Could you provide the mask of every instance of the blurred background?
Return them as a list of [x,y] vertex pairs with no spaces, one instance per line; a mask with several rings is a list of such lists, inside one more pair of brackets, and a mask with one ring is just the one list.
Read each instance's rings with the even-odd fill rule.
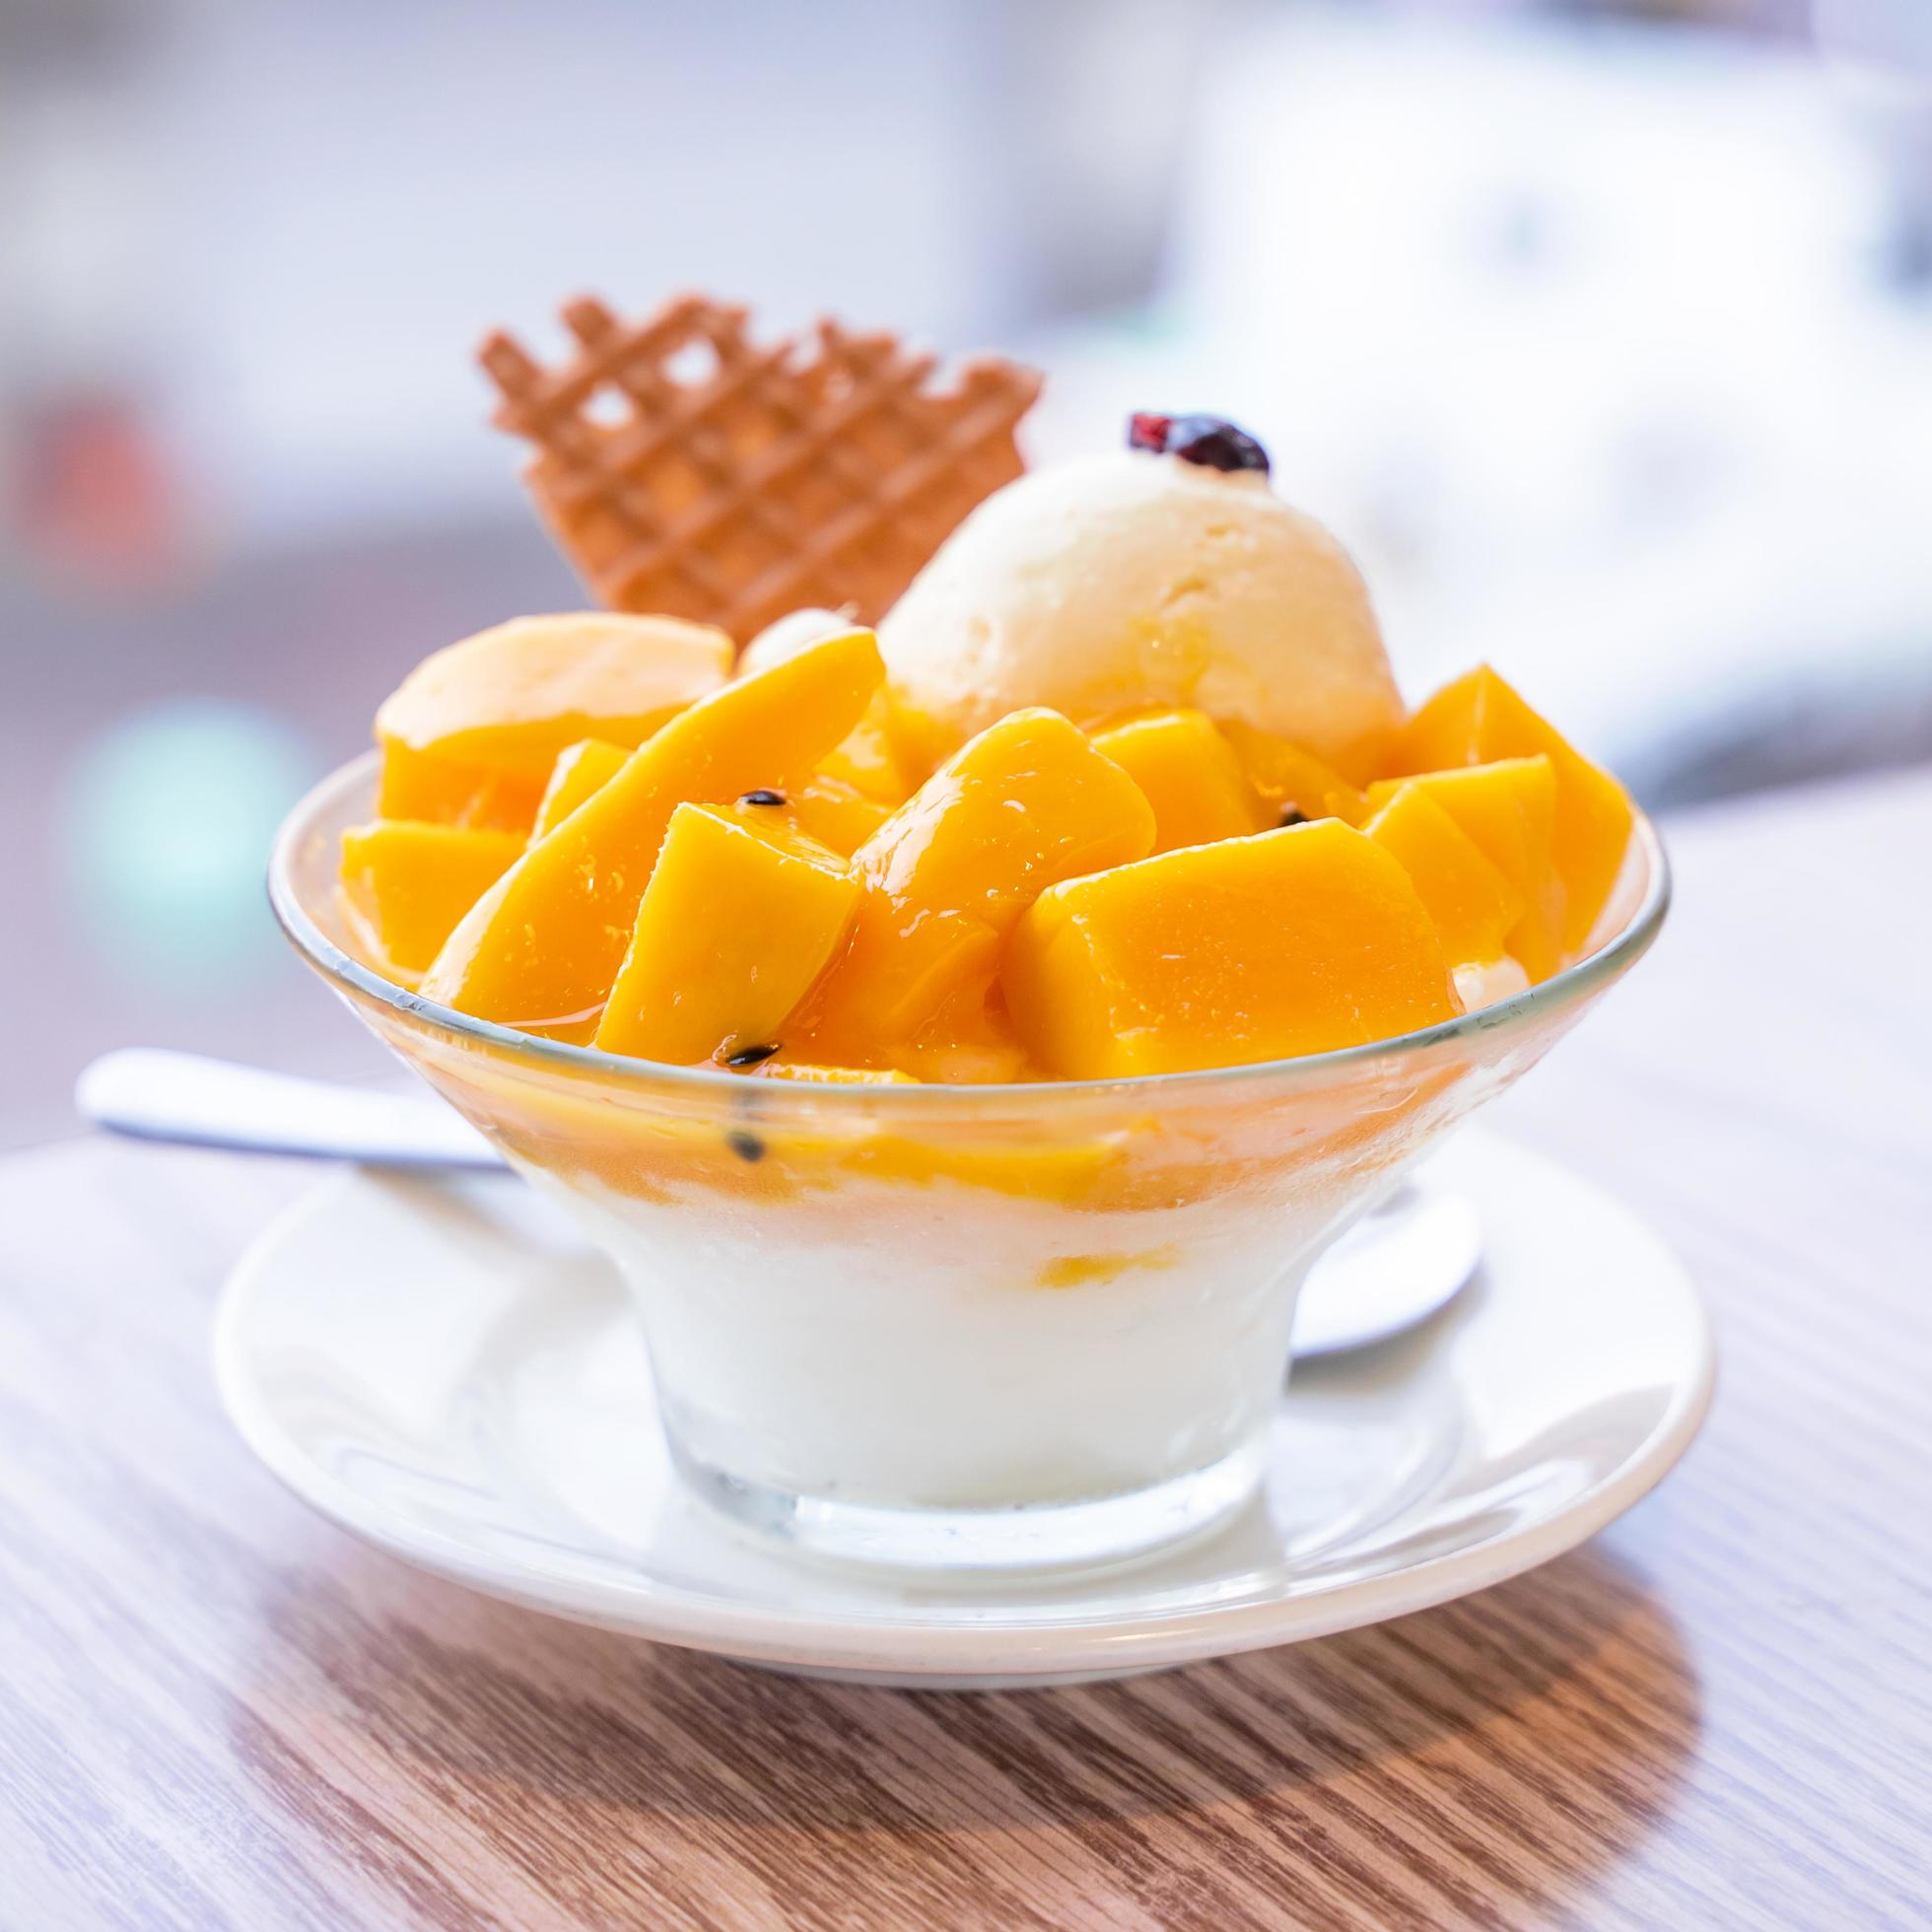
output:
[[776,331],[828,310],[857,324],[905,326],[947,351],[994,346],[1040,360],[1053,379],[1029,431],[1036,456],[1116,440],[1130,408],[1207,409],[1239,417],[1272,448],[1280,487],[1333,524],[1365,566],[1410,695],[1485,656],[1661,807],[1932,754],[1932,0],[1506,0],[1341,6],[1254,0],[747,0],[698,7],[575,0],[526,9],[425,0],[0,0],[0,990],[11,1036],[0,1077],[0,1146],[70,1132],[74,1070],[111,1045],[172,1044],[343,1076],[378,1072],[377,1051],[279,946],[258,884],[272,826],[307,784],[363,744],[375,704],[425,652],[511,613],[585,601],[526,510],[469,350],[498,321],[552,349],[556,301],[584,289],[637,310],[687,285],[752,302]]

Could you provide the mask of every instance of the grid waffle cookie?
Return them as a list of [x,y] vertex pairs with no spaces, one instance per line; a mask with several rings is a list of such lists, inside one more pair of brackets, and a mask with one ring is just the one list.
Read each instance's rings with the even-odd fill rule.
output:
[[1022,472],[1013,431],[1041,387],[1038,373],[995,357],[966,361],[949,383],[935,382],[936,358],[910,351],[890,332],[862,333],[822,320],[809,335],[759,345],[748,337],[746,309],[683,295],[641,323],[624,323],[599,300],[579,298],[561,310],[575,347],[561,364],[547,368],[501,330],[485,341],[478,358],[502,397],[492,421],[536,447],[525,477],[541,516],[592,592],[613,610],[668,614],[715,624],[744,642],[778,617],[800,607],[851,608],[862,621],[877,621],[957,523],[985,497]]

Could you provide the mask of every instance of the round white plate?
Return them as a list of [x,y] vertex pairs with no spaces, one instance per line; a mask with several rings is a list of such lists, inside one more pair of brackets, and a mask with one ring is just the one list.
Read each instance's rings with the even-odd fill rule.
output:
[[879,1683],[986,1687],[1113,1677],[1330,1633],[1434,1605],[1514,1575],[1579,1543],[1638,1500],[1692,1439],[1709,1403],[1715,1358],[1706,1314],[1680,1266],[1631,1214],[1550,1161],[1497,1139],[1468,1134],[1437,1158],[1431,1173],[1472,1200],[1487,1236],[1484,1267],[1437,1320],[1378,1348],[1312,1362],[1297,1371],[1275,1423],[1270,1481],[1258,1501],[1211,1539],[1126,1569],[966,1582],[820,1567],[744,1537],[683,1491],[667,1466],[637,1325],[611,1269],[536,1195],[505,1179],[434,1180],[353,1171],[332,1178],[271,1228],[233,1273],[218,1319],[217,1370],[225,1402],[247,1443],[291,1488],[339,1524],[424,1568],[531,1608],[767,1666]]

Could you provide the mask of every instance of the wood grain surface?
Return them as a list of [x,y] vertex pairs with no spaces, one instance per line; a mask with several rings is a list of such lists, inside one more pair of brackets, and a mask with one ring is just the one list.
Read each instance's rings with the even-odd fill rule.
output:
[[254,1466],[217,1409],[208,1363],[209,1315],[223,1273],[269,1214],[313,1178],[291,1167],[80,1141],[0,1163],[0,1923],[10,1928],[746,1926],[1915,1926],[1932,1914],[1932,777],[1920,776],[1689,815],[1670,827],[1681,886],[1674,924],[1651,961],[1498,1112],[1497,1120],[1621,1192],[1674,1241],[1717,1308],[1725,1356],[1719,1400],[1704,1438],[1662,1489],[1584,1550],[1480,1597],[1366,1631],[1116,1686],[998,1696],[856,1690],[788,1680],[546,1621],[422,1577],[316,1520]]

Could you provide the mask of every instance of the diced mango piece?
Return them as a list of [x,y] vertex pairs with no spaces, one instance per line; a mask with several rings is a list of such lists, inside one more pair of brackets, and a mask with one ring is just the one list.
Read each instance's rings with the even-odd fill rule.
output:
[[[913,789],[904,772],[895,740],[891,703],[887,691],[881,686],[853,731],[823,762],[823,773],[893,809],[904,802]],[[754,675],[824,639],[855,628],[847,617],[825,609],[807,608],[792,612],[769,625],[747,645],[738,661],[738,676]]]
[[1026,1077],[1026,1060],[996,994],[997,949],[986,956],[908,1038],[885,1041],[883,1051],[892,1066],[922,1081],[932,1083],[979,1083],[1015,1081]]
[[1363,794],[1326,762],[1296,743],[1237,722],[1228,722],[1220,727],[1232,745],[1252,786],[1275,810],[1275,823],[1289,809],[1310,820],[1332,815],[1359,828],[1368,813]]
[[905,774],[896,745],[888,694],[882,687],[854,730],[827,758],[822,769],[826,776],[840,780],[866,796],[894,808],[903,803],[913,789]]
[[1507,937],[1527,908],[1523,892],[1495,866],[1423,787],[1413,783],[1401,785],[1366,826],[1366,835],[1402,862],[1435,923],[1447,958],[1454,964],[1493,962],[1505,952]]
[[1493,669],[1484,665],[1440,689],[1406,723],[1388,766],[1394,776],[1540,755],[1549,757],[1556,784],[1552,849],[1567,901],[1559,935],[1562,949],[1572,953],[1584,944],[1616,882],[1629,839],[1634,813],[1626,792],[1609,773],[1580,754]]
[[750,813],[682,802],[675,808],[637,915],[634,935],[603,1011],[594,1042],[599,1049],[678,1064],[695,1063],[747,1047],[779,1045],[783,1024],[834,954],[856,909],[860,889],[841,858],[772,818],[756,826]]
[[346,830],[342,839],[341,882],[344,906],[358,940],[379,968],[411,982],[431,963],[459,920],[519,855],[523,841],[515,833],[407,821],[380,821]]
[[906,1085],[919,1083],[912,1075],[895,1069],[871,1069],[840,1067],[775,1059],[764,1063],[755,1070],[764,1077],[819,1084]]
[[724,804],[755,789],[785,790],[807,779],[828,750],[846,736],[882,681],[883,668],[870,632],[839,635],[753,677],[732,682],[675,717],[631,757],[620,772],[520,859],[460,923],[422,983],[426,997],[474,1015],[516,1025],[556,1027],[579,1021],[601,1006],[632,938],[639,907],[673,810],[682,801]]
[[436,823],[528,834],[544,789],[543,781],[526,773],[453,760],[392,741],[383,746],[376,808],[383,820]]
[[718,689],[729,675],[735,649],[725,632],[673,618],[607,612],[518,617],[431,654],[381,706],[375,723],[379,741],[434,751],[448,760],[511,769],[543,781],[563,747],[589,736],[635,746],[679,710]]
[[531,835],[532,841],[546,836],[568,815],[612,778],[628,759],[632,748],[601,739],[584,739],[559,753],[539,804]]
[[1172,711],[1138,719],[1094,735],[1094,748],[1120,765],[1138,785],[1153,810],[1156,829],[1155,854],[1256,832],[1278,821],[1265,810],[1229,742],[1207,716],[1197,711]]
[[912,1038],[949,1002],[990,990],[1001,940],[1038,892],[1060,880],[1143,857],[1153,846],[1154,815],[1136,784],[1058,713],[1036,709],[1011,713],[954,753],[856,856],[852,862],[864,888],[852,946],[826,983],[814,1021],[834,1060],[863,1063]]
[[879,831],[891,814],[892,807],[833,776],[829,766],[788,794],[785,812],[790,824],[844,857],[850,858]]
[[1062,1078],[1105,1078],[1219,1067],[1327,1050],[1392,1037],[1447,1019],[1457,1011],[1448,967],[1432,921],[1403,866],[1372,840],[1332,818],[1160,856],[1051,888],[1018,922],[1001,972],[1007,1006],[1020,1038],[1036,1061]]
[[[1537,984],[1561,967],[1564,888],[1552,849],[1557,786],[1550,759],[1540,755],[1419,775],[1409,781],[1440,806],[1524,898],[1524,911],[1507,936],[1507,949]],[[1380,811],[1406,782],[1392,780],[1373,783],[1367,792],[1370,809]]]

